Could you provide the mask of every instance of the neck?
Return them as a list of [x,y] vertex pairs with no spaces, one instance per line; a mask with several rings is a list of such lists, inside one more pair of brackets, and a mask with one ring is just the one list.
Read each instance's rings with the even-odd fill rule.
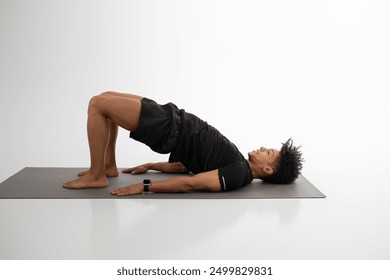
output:
[[259,171],[257,167],[256,169],[256,167],[252,162],[248,160],[248,162],[253,178],[257,179],[261,179],[261,175],[262,176]]

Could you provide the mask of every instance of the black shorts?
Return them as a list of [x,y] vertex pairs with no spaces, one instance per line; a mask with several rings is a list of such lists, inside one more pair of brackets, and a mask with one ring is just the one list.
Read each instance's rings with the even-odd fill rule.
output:
[[133,139],[143,143],[150,147],[155,152],[163,154],[171,153],[178,144],[181,132],[181,110],[178,109],[176,105],[172,103],[168,103],[164,105],[159,105],[154,101],[144,97],[141,101],[141,110],[139,122],[137,130],[130,133],[130,137]]

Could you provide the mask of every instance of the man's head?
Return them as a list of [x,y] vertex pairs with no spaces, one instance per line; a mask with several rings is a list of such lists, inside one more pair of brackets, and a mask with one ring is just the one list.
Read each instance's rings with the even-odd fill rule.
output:
[[249,163],[256,176],[265,182],[283,184],[288,184],[294,182],[301,172],[303,159],[302,157],[302,153],[299,151],[300,147],[294,147],[291,137],[289,140],[282,144],[280,151],[275,149],[267,149],[263,147],[260,149],[249,153]]

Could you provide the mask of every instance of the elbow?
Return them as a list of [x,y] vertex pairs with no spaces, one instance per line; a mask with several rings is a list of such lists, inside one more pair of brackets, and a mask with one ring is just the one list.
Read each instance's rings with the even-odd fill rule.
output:
[[190,186],[183,186],[182,188],[181,186],[180,192],[188,192],[196,189]]
[[187,191],[191,190],[204,191],[214,192],[218,192],[221,190],[219,182],[219,180],[214,180],[214,177],[210,178],[202,176],[194,175],[196,176],[190,177],[188,179],[188,189]]
[[196,184],[192,178],[190,177],[186,178],[182,178],[184,179],[182,183],[179,188],[179,191],[182,192],[187,192],[198,189],[197,188]]

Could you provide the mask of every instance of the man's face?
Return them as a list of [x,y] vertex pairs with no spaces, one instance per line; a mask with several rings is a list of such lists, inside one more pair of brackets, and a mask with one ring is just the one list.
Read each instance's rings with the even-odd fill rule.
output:
[[280,157],[280,151],[276,149],[269,149],[262,147],[260,149],[256,150],[254,150],[248,153],[250,163],[251,162],[261,168],[261,167],[268,166],[272,167],[273,169],[276,168],[276,165]]

